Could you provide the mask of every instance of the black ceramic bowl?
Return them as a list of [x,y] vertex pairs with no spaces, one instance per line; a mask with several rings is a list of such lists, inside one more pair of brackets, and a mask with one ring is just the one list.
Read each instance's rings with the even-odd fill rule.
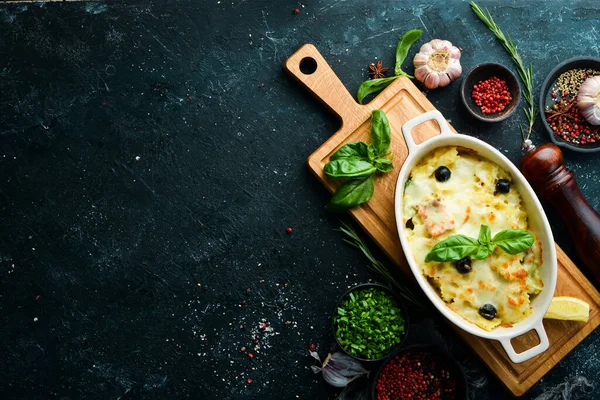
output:
[[[515,111],[520,100],[521,94],[521,90],[516,77],[512,72],[501,64],[493,63],[483,63],[477,65],[470,70],[462,80],[460,89],[461,97],[463,103],[470,114],[477,119],[486,122],[498,122],[504,120]],[[493,76],[495,76],[506,81],[509,91],[512,96],[512,100],[503,111],[492,114],[483,114],[479,106],[476,105],[472,97],[473,86]]]
[[[408,335],[409,321],[408,310],[400,298],[388,287],[380,284],[371,283],[357,285],[351,288],[344,293],[337,302],[332,315],[332,328],[334,337],[337,344],[346,354],[358,360],[365,362],[374,362],[383,360],[395,351],[401,348],[404,344]],[[335,318],[337,314],[337,308],[346,297],[352,292],[363,290],[370,288],[377,288],[389,294],[394,298],[404,317],[404,334],[401,340],[397,345],[393,346],[385,356],[379,358],[371,359],[360,358],[351,354],[345,350],[338,340],[336,333]]]
[[599,142],[582,145],[565,141],[552,130],[545,117],[545,108],[551,106],[555,103],[552,97],[551,89],[558,77],[563,73],[571,69],[582,68],[590,68],[600,70],[600,58],[586,57],[576,57],[565,61],[557,65],[549,74],[543,84],[540,96],[539,107],[540,117],[550,136],[551,141],[559,146],[580,152],[585,152],[587,153],[600,151],[600,144]]
[[421,351],[434,354],[437,357],[444,360],[449,368],[451,373],[455,374],[456,382],[456,400],[468,400],[468,389],[466,376],[462,367],[458,361],[447,352],[436,345],[420,344],[422,345],[413,345],[397,351],[390,355],[388,359],[382,363],[377,372],[373,378],[371,390],[371,400],[377,400],[376,386],[380,375],[385,367],[395,356],[404,354],[410,351]]

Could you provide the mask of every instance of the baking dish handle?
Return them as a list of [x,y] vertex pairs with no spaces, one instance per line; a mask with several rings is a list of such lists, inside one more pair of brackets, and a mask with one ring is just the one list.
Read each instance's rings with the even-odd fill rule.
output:
[[402,127],[402,133],[406,143],[409,153],[415,150],[421,144],[417,145],[415,142],[412,135],[412,130],[417,126],[421,124],[430,120],[435,120],[438,124],[440,128],[441,135],[447,135],[452,133],[445,119],[439,111],[435,110],[432,110],[425,113],[419,115],[406,122]]
[[549,341],[542,322],[541,320],[537,325],[532,328],[535,330],[540,340],[539,344],[521,353],[517,353],[511,343],[511,339],[516,338],[514,337],[503,338],[499,340],[510,359],[514,363],[521,363],[530,359],[540,354],[545,351],[549,348]]

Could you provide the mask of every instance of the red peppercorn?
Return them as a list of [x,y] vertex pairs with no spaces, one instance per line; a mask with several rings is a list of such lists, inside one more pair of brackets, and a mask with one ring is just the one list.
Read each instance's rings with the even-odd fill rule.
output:
[[246,347],[242,347],[241,350],[241,352],[245,352],[246,351]]
[[310,344],[309,346],[309,350],[313,352],[316,350],[316,346],[314,344]]
[[248,384],[250,384],[254,381],[250,378],[248,378],[247,381]]
[[251,360],[254,356],[252,353],[248,353],[248,356]]
[[405,399],[456,399],[456,382],[445,366],[445,360],[436,358],[434,354],[416,350],[393,358],[385,365],[376,383],[376,400]]
[[296,7],[293,11],[294,14],[299,14],[300,12],[301,11],[297,8]]
[[508,87],[505,80],[500,79],[494,76],[484,81],[479,81],[478,84],[474,85],[471,95],[475,104],[480,107],[482,113],[487,115],[503,111],[508,104],[512,101],[512,97],[508,90]]
[[289,228],[286,228],[286,232],[288,233],[292,233],[293,229],[291,227],[287,227]]

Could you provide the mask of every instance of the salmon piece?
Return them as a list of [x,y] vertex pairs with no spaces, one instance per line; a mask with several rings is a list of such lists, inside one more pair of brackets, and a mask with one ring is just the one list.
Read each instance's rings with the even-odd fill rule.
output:
[[424,221],[429,234],[433,238],[438,237],[447,231],[455,228],[455,222],[451,215],[445,210],[445,207],[439,199],[435,199],[427,203],[418,205],[417,210],[419,214]]

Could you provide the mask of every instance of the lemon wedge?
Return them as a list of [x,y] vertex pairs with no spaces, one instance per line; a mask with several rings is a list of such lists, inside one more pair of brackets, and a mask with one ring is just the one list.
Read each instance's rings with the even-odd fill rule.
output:
[[566,320],[587,322],[589,318],[589,312],[590,308],[589,304],[582,300],[576,298],[563,296],[564,297],[554,297],[552,300],[548,310],[543,318],[549,319]]

